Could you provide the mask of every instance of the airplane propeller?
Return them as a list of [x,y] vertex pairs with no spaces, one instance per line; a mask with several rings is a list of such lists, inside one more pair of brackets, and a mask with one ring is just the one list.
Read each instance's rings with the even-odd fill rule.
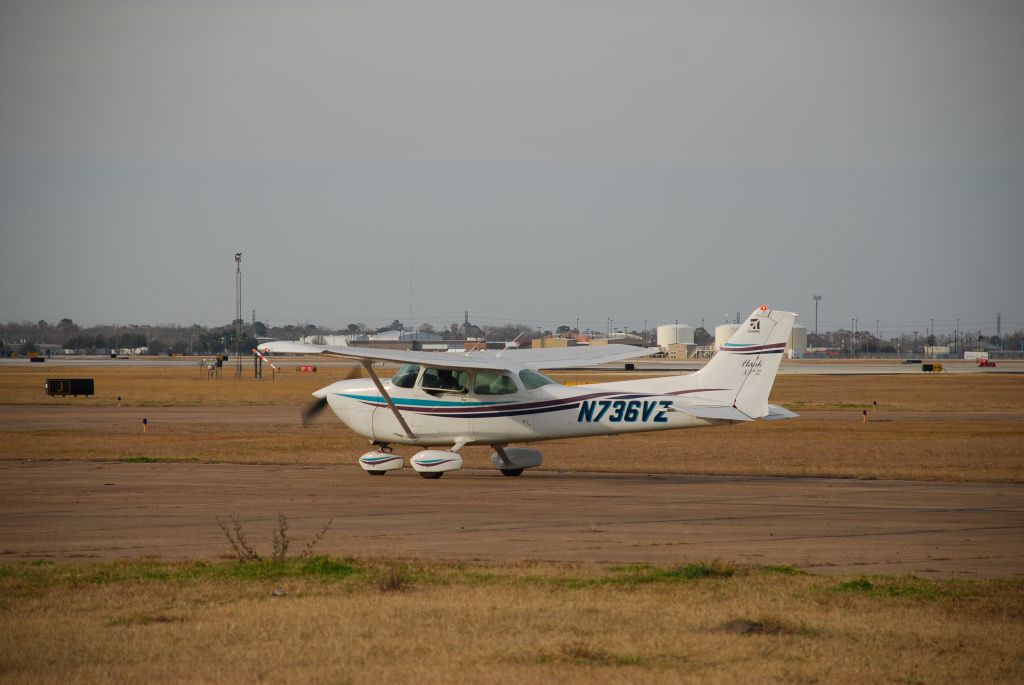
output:
[[[308,427],[318,414],[329,405],[326,397],[315,400],[301,410],[301,417],[303,426]],[[347,371],[340,380],[351,380],[362,377],[362,368],[359,366],[354,366]]]
[[328,406],[328,402],[326,397],[316,400],[302,409],[301,414],[302,422],[304,427],[308,427],[312,421],[322,410]]

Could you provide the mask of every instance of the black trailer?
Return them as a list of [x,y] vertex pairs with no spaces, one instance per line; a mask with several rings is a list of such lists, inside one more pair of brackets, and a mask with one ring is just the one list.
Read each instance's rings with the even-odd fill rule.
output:
[[76,397],[79,395],[90,396],[94,394],[94,379],[90,378],[84,379],[47,379],[44,384],[44,388],[47,395],[52,396],[64,396],[71,395]]

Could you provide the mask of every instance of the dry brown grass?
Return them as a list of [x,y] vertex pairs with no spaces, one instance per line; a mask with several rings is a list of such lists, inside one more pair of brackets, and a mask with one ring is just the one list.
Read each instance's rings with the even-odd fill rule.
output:
[[[1017,683],[1024,663],[1024,643],[1018,638],[1024,610],[1024,585],[1019,581],[923,581],[910,578],[865,580],[795,575],[784,569],[743,571],[727,577],[647,567],[524,565],[493,567],[412,564],[403,568],[404,590],[382,593],[376,585],[386,565],[350,562],[343,577],[295,574],[276,577],[240,571],[235,575],[154,564],[110,564],[93,567],[0,566],[0,672],[5,683],[80,682],[455,682],[663,683],[804,682]],[[762,632],[736,632],[736,621],[762,625]]]
[[[0,367],[0,404],[17,405],[31,404],[62,405],[116,406],[118,395],[122,397],[121,406],[212,406],[299,405],[310,400],[310,393],[345,375],[348,370],[344,368],[323,369],[315,373],[302,373],[295,371],[295,362],[281,366],[283,371],[272,378],[268,368],[263,379],[254,379],[250,368],[241,380],[234,379],[232,369],[225,367],[220,378],[211,380],[200,374],[198,367],[173,365],[152,367],[134,366],[117,367],[50,364]],[[89,398],[46,398],[43,389],[45,378],[75,378],[79,377],[95,378],[96,395]]]
[[[1024,376],[988,374],[909,375],[905,376],[779,376],[772,400],[811,415],[792,421],[541,443],[548,470],[824,476],[972,481],[1024,482]],[[95,368],[88,373],[97,378],[98,397],[48,399],[42,396],[42,378],[59,374],[9,366],[0,370],[2,402],[83,406],[116,404],[116,394],[123,394],[125,414],[101,424],[54,429],[0,431],[0,459],[156,459],[298,464],[349,462],[368,449],[367,441],[327,416],[305,431],[298,425],[298,406],[309,401],[309,392],[348,372],[344,369],[326,369],[317,374],[284,373],[275,380],[199,380],[193,370],[178,368]],[[157,402],[174,406],[235,406],[265,404],[297,407],[273,424],[219,419],[215,410],[202,422],[155,425],[144,436],[137,415],[127,409]],[[490,448],[468,448],[464,453],[468,468],[489,468]],[[880,408],[865,425],[859,413],[875,400]],[[616,375],[605,373],[571,374],[579,380],[603,380]],[[404,447],[398,451],[409,456],[415,450]]]

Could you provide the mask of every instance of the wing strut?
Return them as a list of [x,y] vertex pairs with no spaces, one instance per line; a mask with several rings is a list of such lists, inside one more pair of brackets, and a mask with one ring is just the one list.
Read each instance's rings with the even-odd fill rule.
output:
[[381,394],[385,400],[388,406],[407,435],[411,439],[417,439],[416,435],[411,429],[385,389],[373,368],[372,363],[373,359],[359,359],[360,363],[366,370],[369,376],[373,381],[377,389]]

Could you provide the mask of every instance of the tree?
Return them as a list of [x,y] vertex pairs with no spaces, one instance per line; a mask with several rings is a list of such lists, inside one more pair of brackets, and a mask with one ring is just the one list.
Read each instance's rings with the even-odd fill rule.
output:
[[380,333],[394,330],[401,331],[405,331],[405,326],[399,320],[395,319],[388,325],[380,328],[375,332]]
[[423,323],[417,328],[418,332],[426,334],[436,334],[436,331],[430,323]]
[[18,352],[21,355],[27,355],[30,353],[38,353],[38,348],[35,343],[31,341],[27,341],[19,347]]
[[69,318],[62,318],[57,325],[57,328],[64,337],[72,336],[79,331],[79,327]]
[[694,343],[699,346],[708,346],[713,344],[714,340],[713,336],[703,327],[698,327],[694,332]]

